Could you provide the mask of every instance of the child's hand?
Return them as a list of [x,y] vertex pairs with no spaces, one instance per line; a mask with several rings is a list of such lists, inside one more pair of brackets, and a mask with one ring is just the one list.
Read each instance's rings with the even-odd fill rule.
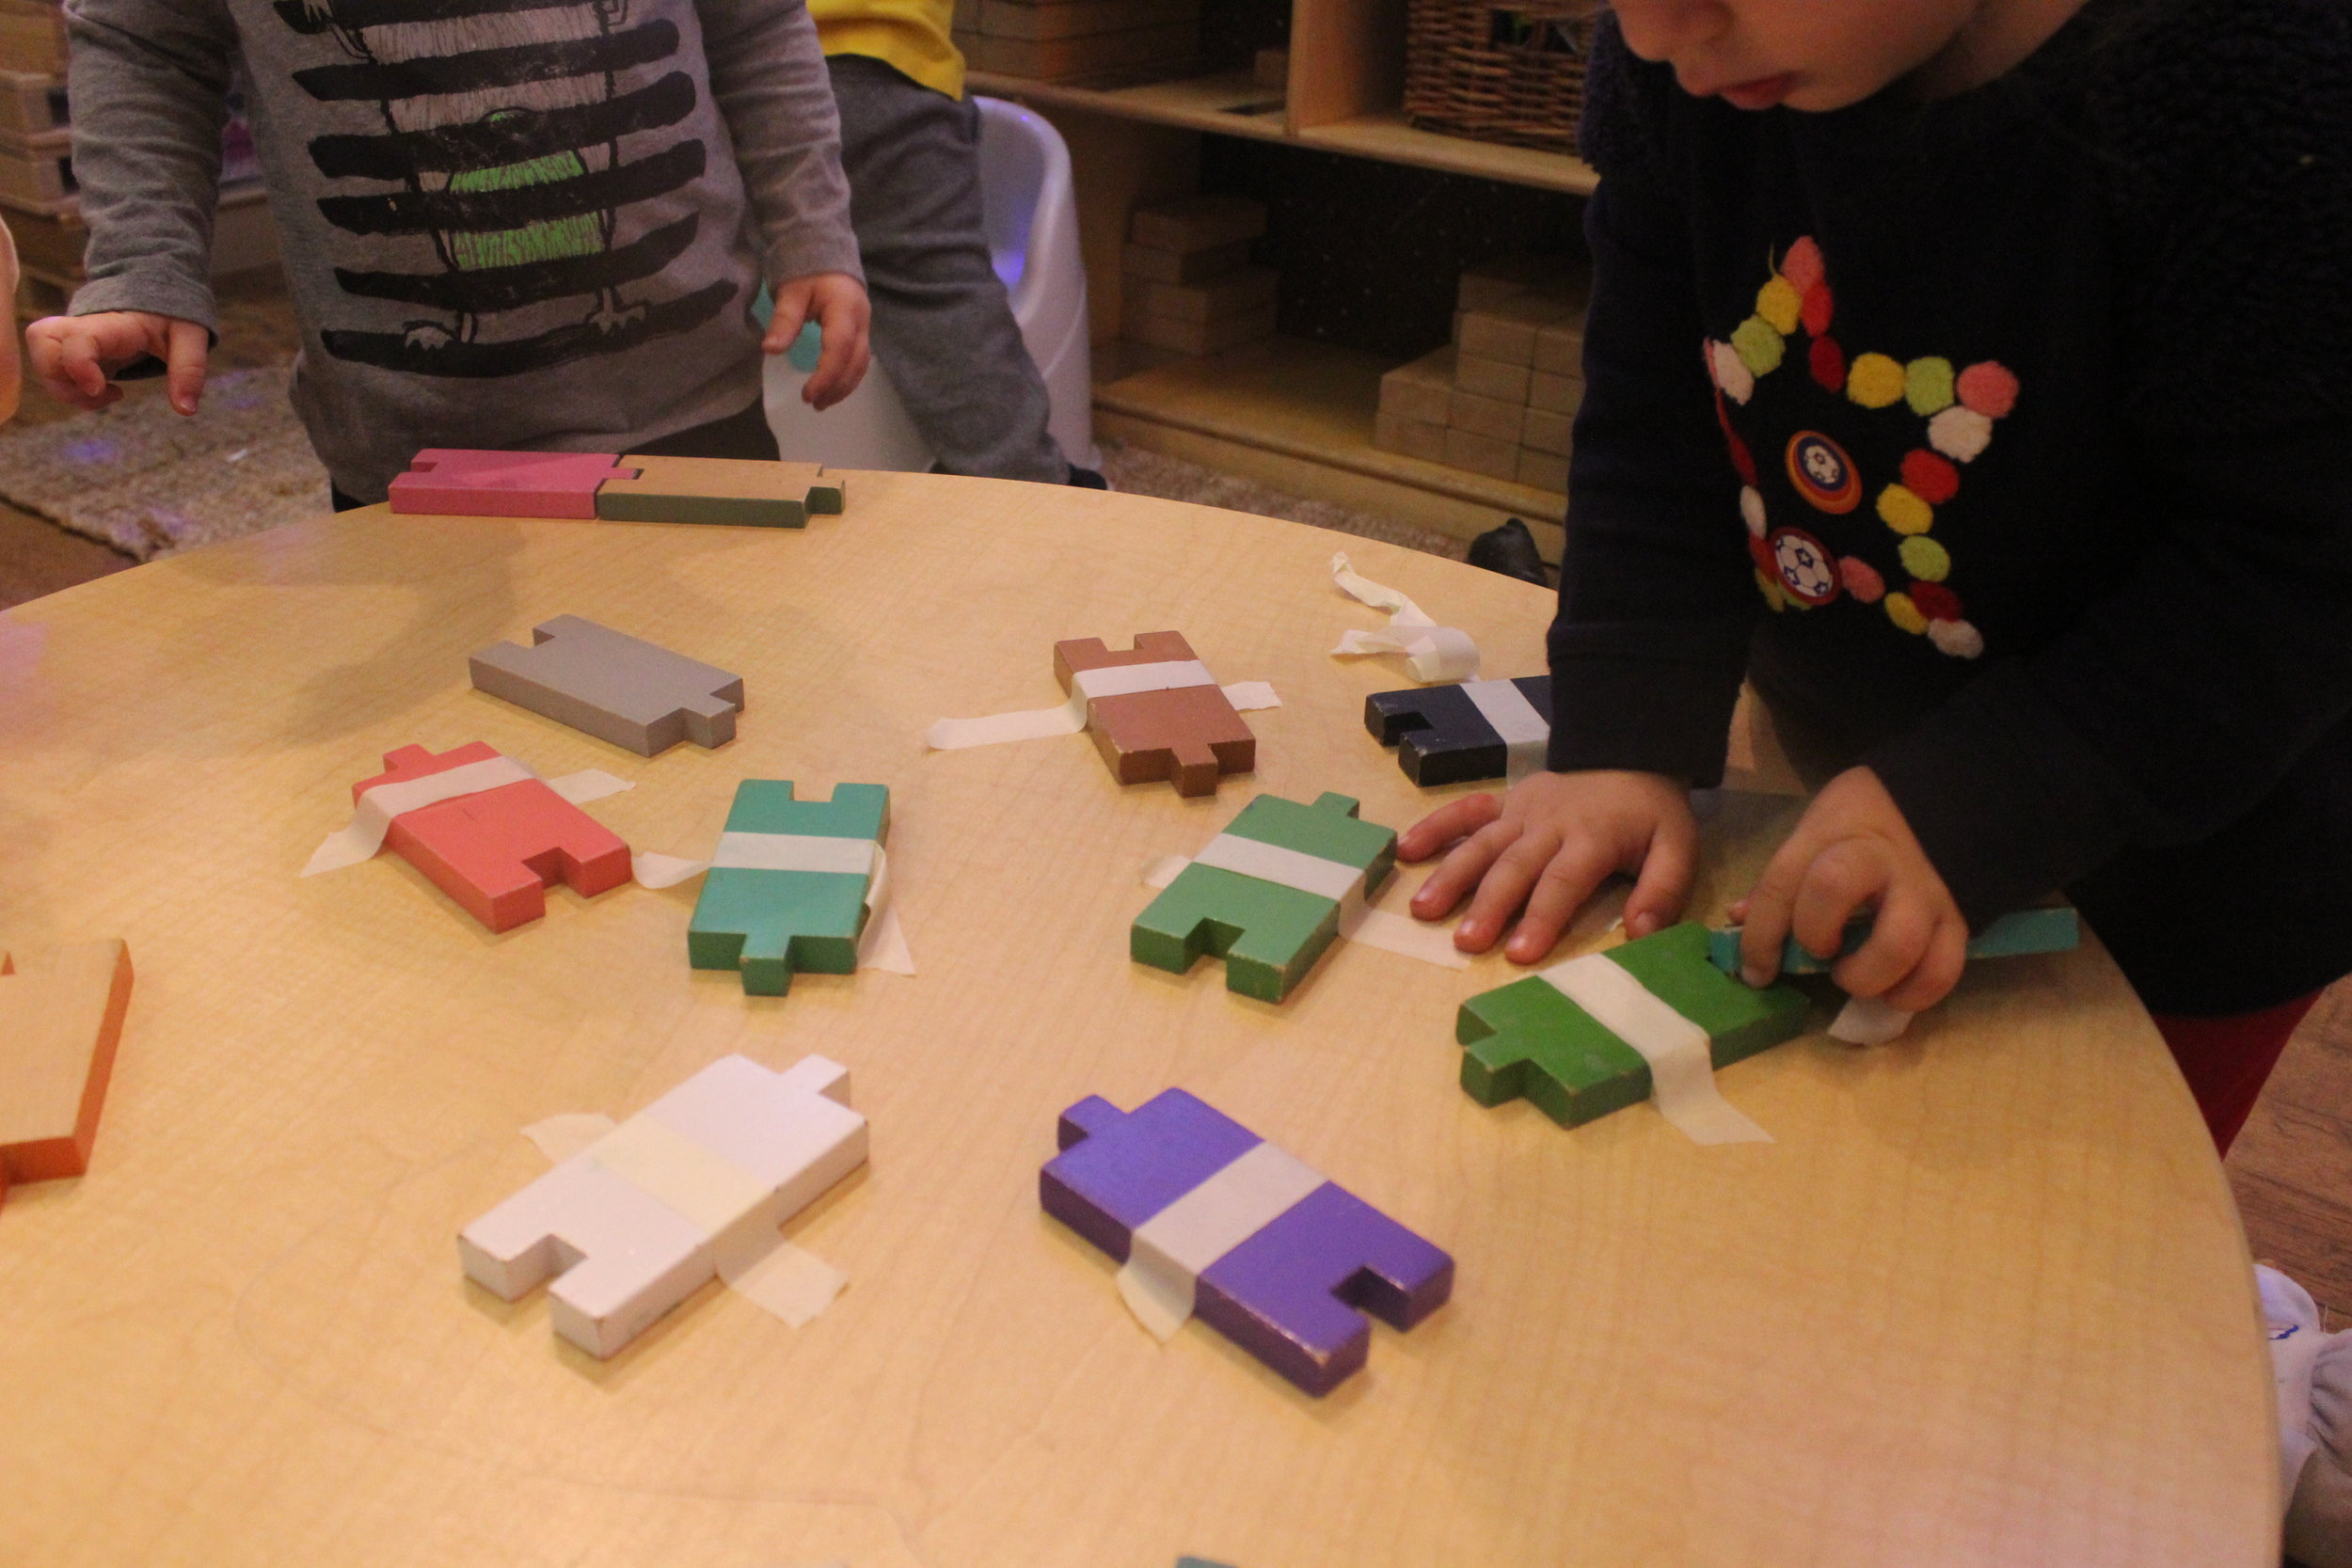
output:
[[1880,997],[1902,1012],[1920,1012],[1943,999],[1957,982],[1964,963],[1967,931],[1964,918],[1894,801],[1873,771],[1859,766],[1836,776],[1820,792],[1732,918],[1744,921],[1741,953],[1743,977],[1752,985],[1766,985],[1777,973],[1785,939],[1792,932],[1806,950],[1823,958],[1838,952],[1851,919],[1866,910],[1876,910],[1870,938],[1830,971],[1836,983],[1852,996]]
[[1492,946],[1511,916],[1524,905],[1526,911],[1504,951],[1513,961],[1534,964],[1549,952],[1578,910],[1613,872],[1638,875],[1623,914],[1630,937],[1645,936],[1678,918],[1694,875],[1698,830],[1682,783],[1657,773],[1597,771],[1533,774],[1514,785],[1503,800],[1483,793],[1450,802],[1406,831],[1399,839],[1399,859],[1422,861],[1461,841],[1413,897],[1411,911],[1422,920],[1443,917],[1475,886],[1470,911],[1454,933],[1457,948],[1479,953]]
[[761,345],[763,352],[773,356],[789,350],[806,320],[818,322],[823,343],[818,367],[803,387],[802,398],[819,412],[837,404],[856,389],[867,369],[870,305],[863,285],[847,274],[820,272],[773,286],[774,311]]
[[183,415],[196,414],[206,377],[209,340],[207,328],[196,323],[143,311],[116,311],[79,316],[50,317],[36,322],[25,331],[30,367],[35,378],[58,401],[87,410],[101,409],[121,400],[123,391],[108,378],[115,372],[149,355],[165,363],[167,396],[173,408]]

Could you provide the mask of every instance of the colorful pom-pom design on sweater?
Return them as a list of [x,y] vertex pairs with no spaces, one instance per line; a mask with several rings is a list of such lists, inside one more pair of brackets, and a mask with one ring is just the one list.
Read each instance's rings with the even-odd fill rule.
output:
[[[1959,496],[1962,467],[1988,450],[1997,421],[2011,413],[2021,389],[2015,374],[1990,359],[1959,368],[1941,356],[1903,361],[1874,351],[1850,356],[1832,333],[1836,307],[1820,248],[1809,235],[1793,243],[1756,298],[1755,312],[1724,341],[1708,341],[1704,357],[1716,392],[1716,413],[1742,486],[1740,503],[1759,589],[1774,610],[1824,606],[1841,597],[1880,608],[1895,627],[1925,638],[1947,656],[1971,659],[1983,654],[1984,641],[1948,581],[1955,568],[1949,551],[1931,536],[1938,510]],[[1867,480],[1846,449],[1821,430],[1798,430],[1778,453],[1794,494],[1826,518],[1854,513],[1875,483],[1874,514],[1885,526],[1901,586],[1890,588],[1889,572],[1856,554],[1837,556],[1815,533],[1795,526],[1772,526],[1758,483],[1756,454],[1735,425],[1728,406],[1749,404],[1760,381],[1792,363],[1822,391],[1866,410],[1923,421],[1918,444],[1901,459],[1899,474],[1882,483]],[[1802,356],[1791,352],[1800,334],[1806,341]]]

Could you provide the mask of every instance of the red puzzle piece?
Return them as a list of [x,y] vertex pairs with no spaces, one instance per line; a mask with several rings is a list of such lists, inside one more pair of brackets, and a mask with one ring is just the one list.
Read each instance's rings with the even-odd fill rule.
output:
[[[1211,684],[1100,697],[1090,704],[1088,729],[1121,784],[1169,779],[1181,796],[1214,794],[1220,774],[1249,772],[1254,767],[1254,736],[1217,686]],[[1078,672],[1197,658],[1184,636],[1171,631],[1137,634],[1132,652],[1112,653],[1100,639],[1065,641],[1055,646],[1056,675],[1065,691],[1072,690]]]
[[[561,879],[583,896],[593,896],[631,879],[631,852],[621,839],[538,779],[528,779],[406,812],[392,818],[385,842],[493,932],[503,931],[543,916],[546,887]],[[474,742],[437,755],[415,744],[384,754],[389,772],[354,785],[354,800],[373,786],[407,782],[501,755],[485,743]]]
[[619,467],[614,453],[530,452],[462,449],[425,449],[415,455],[409,471],[392,479],[389,500],[394,513],[595,519],[597,491],[606,479],[638,477],[639,468]]

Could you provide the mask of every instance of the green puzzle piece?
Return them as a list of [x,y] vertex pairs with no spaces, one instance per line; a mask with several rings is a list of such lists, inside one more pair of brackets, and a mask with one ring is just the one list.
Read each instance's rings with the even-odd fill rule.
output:
[[[688,932],[690,964],[696,969],[740,969],[744,992],[755,995],[787,995],[793,972],[850,974],[857,967],[857,944],[866,918],[867,876],[843,872],[714,866],[707,875]],[[723,831],[730,834],[775,834],[871,841],[880,846],[887,832],[888,789],[874,784],[840,784],[828,802],[795,800],[791,782],[746,780],[739,784]]]
[[[1523,1096],[1562,1126],[1576,1127],[1651,1096],[1651,1073],[1645,1058],[1538,974],[1465,1000],[1457,1013],[1456,1038],[1465,1048],[1460,1083],[1475,1101],[1491,1106]],[[1755,991],[1708,962],[1708,930],[1697,922],[1687,922],[1606,952],[1653,994],[1708,1033],[1713,1068],[1720,1069],[1793,1037],[1804,1029],[1809,1004],[1802,993],[1784,984]]]
[[[1181,974],[1204,955],[1225,959],[1228,990],[1265,1002],[1281,1002],[1338,937],[1340,900],[1217,866],[1197,863],[1187,864],[1138,916],[1130,930],[1133,959]],[[1366,872],[1366,891],[1376,889],[1394,869],[1394,831],[1359,819],[1357,800],[1327,792],[1311,806],[1265,794],[1253,799],[1225,830],[1226,835],[1265,843]]]

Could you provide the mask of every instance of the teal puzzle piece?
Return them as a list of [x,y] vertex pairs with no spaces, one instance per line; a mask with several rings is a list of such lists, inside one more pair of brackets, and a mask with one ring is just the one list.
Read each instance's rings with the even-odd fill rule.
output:
[[856,969],[858,942],[870,912],[866,899],[887,832],[889,791],[872,784],[837,784],[829,801],[797,800],[790,781],[744,780],[739,786],[711,870],[707,872],[688,932],[690,964],[696,969],[738,969],[746,995],[787,995],[793,972],[849,974]]
[[[1966,957],[1971,959],[2014,957],[2072,950],[2080,944],[2078,912],[2069,906],[2018,910],[1995,919],[1967,943]],[[1867,916],[1848,926],[1839,955],[1827,960],[1815,956],[1791,936],[1784,943],[1780,973],[1787,974],[1825,974],[1841,958],[1857,950],[1869,936],[1872,923]],[[1743,927],[1734,926],[1710,931],[1708,957],[1714,967],[1735,975],[1740,968],[1740,949]]]

